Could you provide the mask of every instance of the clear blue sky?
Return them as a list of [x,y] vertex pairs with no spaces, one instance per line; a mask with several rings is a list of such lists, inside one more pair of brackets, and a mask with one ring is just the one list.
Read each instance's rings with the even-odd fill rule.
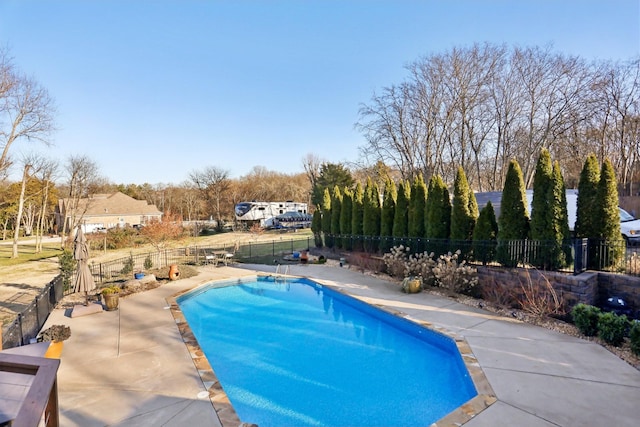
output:
[[[86,154],[98,163],[104,176],[114,183],[179,183],[187,179],[190,171],[212,166],[226,168],[235,179],[257,166],[287,173],[303,172],[302,159],[310,152],[330,162],[355,161],[364,139],[354,128],[360,104],[368,102],[374,91],[402,81],[407,75],[404,66],[420,57],[479,42],[525,46],[553,44],[554,50],[592,60],[627,60],[640,55],[640,2],[636,0],[472,0],[412,1],[406,0],[244,1],[164,0],[144,1],[70,1],[0,0],[0,44],[9,48],[16,65],[47,88],[59,107],[53,148],[33,147],[63,161],[69,154]],[[23,140],[12,149],[15,156],[32,144]]]

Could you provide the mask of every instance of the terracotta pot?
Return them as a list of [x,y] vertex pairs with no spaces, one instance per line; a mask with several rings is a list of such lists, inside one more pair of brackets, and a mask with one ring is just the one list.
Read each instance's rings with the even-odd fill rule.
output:
[[104,294],[103,297],[105,306],[107,311],[113,311],[118,309],[119,303],[119,294],[115,293],[110,293],[112,294]]
[[178,271],[178,267],[176,264],[172,264],[171,266],[170,264],[169,275],[169,279],[172,280],[177,280],[179,276],[180,272]]

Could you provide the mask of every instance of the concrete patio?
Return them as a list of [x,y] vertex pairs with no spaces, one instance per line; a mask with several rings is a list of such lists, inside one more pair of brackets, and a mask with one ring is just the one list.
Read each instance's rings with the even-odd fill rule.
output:
[[[445,298],[424,293],[408,295],[401,293],[395,284],[345,268],[315,265],[292,266],[289,273],[317,279],[373,303],[388,307],[465,337],[497,396],[497,402],[466,423],[465,427],[496,426],[637,426],[640,420],[640,372],[597,344],[526,324],[466,306]],[[259,270],[274,273],[274,267],[253,265],[240,268],[206,266],[197,277],[170,282],[156,289],[120,299],[120,310],[73,318],[67,317],[62,309],[53,311],[44,327],[62,323],[71,327],[72,335],[65,343],[58,375],[60,426],[221,426],[202,379],[170,313],[165,299],[181,291],[214,280],[253,275]]]

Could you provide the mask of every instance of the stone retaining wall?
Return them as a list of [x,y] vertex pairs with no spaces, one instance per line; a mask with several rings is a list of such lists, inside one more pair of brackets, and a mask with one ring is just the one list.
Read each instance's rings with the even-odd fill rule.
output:
[[577,303],[583,303],[593,305],[597,305],[610,296],[619,296],[626,300],[628,304],[636,310],[640,310],[640,277],[610,273],[590,271],[576,275],[554,272],[543,272],[533,269],[511,269],[488,267],[477,267],[480,287],[487,286],[493,281],[512,290],[517,294],[522,293],[521,284],[526,284],[528,280],[535,281],[547,279],[556,291],[566,301],[568,311]]

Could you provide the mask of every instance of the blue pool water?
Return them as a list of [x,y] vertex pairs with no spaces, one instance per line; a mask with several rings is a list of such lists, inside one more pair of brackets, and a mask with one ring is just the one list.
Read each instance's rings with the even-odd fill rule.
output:
[[290,279],[285,283],[275,282],[273,278],[256,278],[250,283],[213,283],[178,298],[178,304],[241,420],[264,427],[309,426],[424,426],[436,421],[476,395],[476,390],[452,339],[395,316],[305,279]]

